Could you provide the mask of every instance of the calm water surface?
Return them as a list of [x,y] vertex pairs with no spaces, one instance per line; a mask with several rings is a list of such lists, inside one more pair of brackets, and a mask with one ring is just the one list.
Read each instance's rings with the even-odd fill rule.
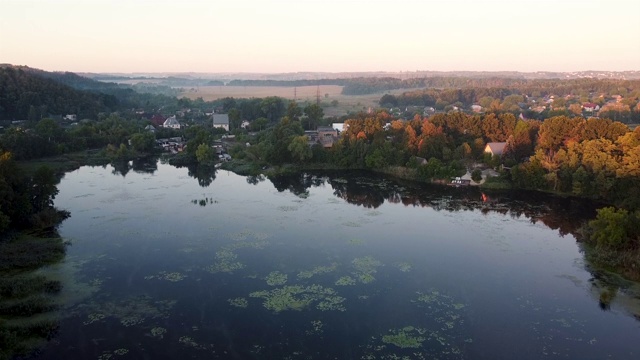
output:
[[165,358],[288,359],[640,359],[640,322],[632,316],[638,313],[637,284],[623,284],[609,310],[603,312],[597,300],[604,281],[588,271],[575,238],[569,233],[579,222],[580,205],[555,199],[523,199],[489,196],[484,203],[480,192],[466,189],[426,188],[373,176],[353,174],[304,175],[274,179],[247,178],[219,170],[213,182],[191,178],[187,170],[159,164],[143,172],[129,172],[123,176],[110,167],[84,167],[63,177],[55,204],[73,214],[60,228],[61,235],[72,242],[64,262],[46,270],[64,282],[59,334],[38,357],[42,359],[160,359]]

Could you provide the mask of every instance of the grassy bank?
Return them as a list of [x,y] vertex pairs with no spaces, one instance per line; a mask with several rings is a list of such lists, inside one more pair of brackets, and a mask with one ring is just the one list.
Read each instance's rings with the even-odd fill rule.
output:
[[382,169],[374,169],[373,171],[395,177],[403,180],[420,181],[418,178],[418,173],[416,169],[406,167],[395,166],[391,167],[387,167]]
[[[286,164],[278,166],[264,165],[257,164],[249,161],[233,159],[235,160],[223,163],[221,169],[227,170],[243,176],[256,176],[261,174],[267,176],[287,175],[305,171],[320,171],[324,170],[329,171],[349,170],[362,171],[368,171],[376,173],[388,175],[399,179],[412,181],[425,182],[424,180],[420,180],[417,169],[408,167],[398,166],[392,166],[379,169],[365,168],[342,167],[331,163]],[[505,188],[511,189],[510,185]]]
[[27,356],[35,351],[56,333],[58,326],[53,315],[56,306],[52,297],[63,288],[59,281],[51,280],[41,275],[34,274],[35,269],[61,261],[65,254],[66,246],[61,238],[56,237],[48,238],[41,238],[22,233],[0,239],[0,360],[12,359],[18,356]]
[[83,151],[65,154],[51,157],[18,162],[19,166],[28,174],[34,173],[39,168],[42,166],[47,166],[53,170],[56,174],[62,174],[66,172],[75,170],[84,165],[102,165],[107,164],[111,161],[105,156],[104,151],[100,150],[87,150]]
[[231,161],[222,163],[221,169],[230,171],[243,176],[255,176],[259,175],[272,176],[293,174],[304,171],[333,170],[347,170],[346,168],[336,166],[332,164],[326,163],[298,164],[286,164],[277,166],[267,165],[263,165],[248,161],[235,159]]
[[587,244],[585,247],[585,259],[594,267],[619,274],[628,279],[633,281],[640,282],[640,250],[626,250],[622,251],[598,248]]
[[[67,172],[75,170],[85,165],[92,166],[102,166],[110,163],[115,160],[109,157],[105,149],[93,149],[59,155],[51,157],[36,159],[25,161],[18,161],[19,166],[28,174],[33,174],[36,170],[42,166],[47,166],[57,174],[61,175]],[[153,153],[131,153],[128,158],[121,161],[128,161],[148,157],[154,155]]]
[[485,182],[478,186],[482,189],[491,190],[508,190],[513,189],[512,185],[509,181],[498,176],[499,177],[491,177],[487,178]]

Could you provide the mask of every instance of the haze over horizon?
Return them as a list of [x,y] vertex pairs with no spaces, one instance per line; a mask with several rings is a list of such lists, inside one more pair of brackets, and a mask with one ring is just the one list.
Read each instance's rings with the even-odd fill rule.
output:
[[407,0],[386,1],[378,0],[274,0],[270,1],[248,0],[220,1],[78,0],[0,0],[0,62],[33,67],[49,71],[112,73],[193,72],[206,73],[253,73],[411,71],[551,71],[564,72],[594,70],[609,71],[640,70],[640,0],[586,0],[582,1],[524,0],[429,1]]

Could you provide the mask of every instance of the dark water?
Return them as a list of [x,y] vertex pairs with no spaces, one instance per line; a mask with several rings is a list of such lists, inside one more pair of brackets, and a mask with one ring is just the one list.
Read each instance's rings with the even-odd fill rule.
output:
[[639,313],[638,284],[616,283],[617,294],[607,312],[602,310],[598,301],[601,289],[616,281],[589,271],[572,233],[593,210],[584,204],[532,194],[515,196],[483,194],[476,190],[418,186],[364,174],[309,174],[275,179],[247,178],[223,171],[208,175],[160,164],[126,173],[126,177],[110,168],[85,167],[64,176],[55,205],[72,213],[59,230],[71,242],[65,262],[46,270],[65,284],[61,297],[60,332],[38,357],[42,359],[161,359],[165,358],[222,359],[632,359],[640,358],[640,322],[632,316]]

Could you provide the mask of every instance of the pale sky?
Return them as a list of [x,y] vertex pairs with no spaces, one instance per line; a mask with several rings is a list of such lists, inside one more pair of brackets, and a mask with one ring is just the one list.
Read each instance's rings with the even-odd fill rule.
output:
[[97,72],[279,72],[318,71],[411,71],[422,70],[445,71],[527,71],[640,70],[640,0],[289,0],[110,0],[0,0],[0,62],[33,67],[51,71]]

